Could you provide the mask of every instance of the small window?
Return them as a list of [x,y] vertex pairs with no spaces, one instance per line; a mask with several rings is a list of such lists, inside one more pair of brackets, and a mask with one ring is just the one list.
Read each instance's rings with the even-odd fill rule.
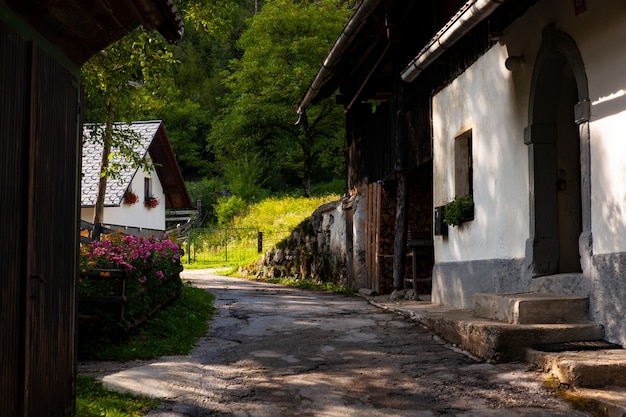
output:
[[148,200],[149,199],[153,196],[152,191],[152,179],[148,177],[144,177],[144,200]]
[[473,196],[473,172],[472,149],[472,131],[470,130],[455,138],[454,149],[454,168],[455,196],[459,197],[468,196]]

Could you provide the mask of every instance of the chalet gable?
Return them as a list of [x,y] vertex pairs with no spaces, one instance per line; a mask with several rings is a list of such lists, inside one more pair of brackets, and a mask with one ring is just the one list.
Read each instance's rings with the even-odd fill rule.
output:
[[[191,208],[191,203],[184,184],[181,173],[168,140],[163,124],[160,120],[134,122],[130,124],[122,123],[116,123],[113,129],[134,132],[138,139],[134,145],[134,151],[143,158],[149,157],[155,165],[157,175],[164,189],[166,208]],[[102,144],[90,139],[94,131],[94,124],[85,124],[84,129],[84,138],[82,160],[81,207],[93,207],[96,201],[102,152]],[[125,191],[126,192],[140,169],[128,167],[120,172],[120,177],[109,179],[107,183],[107,190],[105,198],[105,206],[121,206]],[[121,156],[115,156],[112,163],[124,163]]]

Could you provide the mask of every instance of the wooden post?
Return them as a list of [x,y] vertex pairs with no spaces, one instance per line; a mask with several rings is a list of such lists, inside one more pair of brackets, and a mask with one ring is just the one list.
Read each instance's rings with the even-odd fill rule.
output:
[[396,186],[397,184],[395,223],[394,246],[393,281],[394,289],[404,289],[406,269],[406,245],[407,223],[407,192],[406,171],[398,171],[396,175]]
[[404,82],[398,76],[394,84],[395,112],[395,116],[393,121],[395,126],[395,149],[396,161],[395,165],[396,177],[396,202],[393,269],[393,285],[394,289],[399,290],[404,289],[405,285],[406,265],[407,217],[407,189],[406,156],[408,149],[408,137],[405,117]]

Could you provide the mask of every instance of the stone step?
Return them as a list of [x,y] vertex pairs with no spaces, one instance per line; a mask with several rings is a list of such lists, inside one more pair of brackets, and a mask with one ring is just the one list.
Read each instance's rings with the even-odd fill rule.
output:
[[[500,362],[524,360],[527,348],[540,344],[546,344],[570,342],[586,340],[598,340],[604,338],[604,330],[602,325],[593,322],[548,324],[513,324],[476,317],[470,309],[459,310],[443,308],[423,310],[417,307],[398,310],[421,324],[433,330],[438,336],[481,359],[489,361]],[[392,311],[395,306],[389,306]]]
[[568,295],[528,292],[524,293],[492,294],[479,293],[474,295],[473,301],[475,316],[512,324],[550,324],[583,323],[589,320],[589,302],[587,297]]
[[[553,375],[563,384],[574,387],[594,388],[615,387],[626,387],[626,349],[615,349],[584,351],[545,352],[532,349],[528,349],[526,353],[526,361]],[[626,400],[622,403],[626,407]]]

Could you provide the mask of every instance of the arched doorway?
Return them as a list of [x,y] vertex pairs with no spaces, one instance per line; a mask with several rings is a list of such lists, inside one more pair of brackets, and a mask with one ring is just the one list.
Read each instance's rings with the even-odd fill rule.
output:
[[525,132],[525,142],[528,146],[530,183],[530,233],[526,249],[526,262],[532,277],[582,272],[585,261],[590,255],[590,198],[589,177],[590,173],[588,124],[589,120],[589,106],[587,80],[582,60],[574,41],[566,34],[549,27],[543,32],[543,42],[536,60],[532,82],[529,113],[529,125]]

